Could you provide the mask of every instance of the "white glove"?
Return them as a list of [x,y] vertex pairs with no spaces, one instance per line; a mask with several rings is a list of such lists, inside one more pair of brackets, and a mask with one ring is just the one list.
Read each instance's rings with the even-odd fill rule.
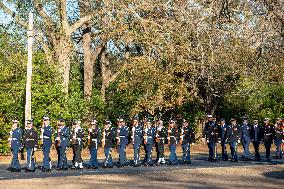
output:
[[168,133],[172,133],[172,131],[170,130],[168,130]]
[[56,137],[55,141],[56,139],[57,141],[60,140],[60,137]]
[[58,132],[61,132],[61,129],[58,129]]
[[44,130],[45,129],[41,128],[41,131],[44,132]]
[[238,140],[238,143],[240,143],[240,140]]
[[34,148],[34,151],[37,151],[37,148]]
[[135,137],[131,136],[132,139]]
[[90,132],[92,132],[92,129],[90,128],[87,130]]
[[190,144],[193,145],[195,145],[195,143]]
[[88,139],[90,139],[90,136],[88,136]]
[[205,142],[205,138],[202,138],[202,142]]

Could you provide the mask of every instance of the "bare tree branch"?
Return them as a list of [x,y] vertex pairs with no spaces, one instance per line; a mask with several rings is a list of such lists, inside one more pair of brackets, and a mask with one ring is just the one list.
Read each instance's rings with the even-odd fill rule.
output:
[[16,22],[26,29],[28,29],[28,25],[25,21],[21,20],[22,19],[18,16],[17,16],[15,12],[14,12],[1,2],[0,3],[0,7],[5,13],[9,15],[16,20]]

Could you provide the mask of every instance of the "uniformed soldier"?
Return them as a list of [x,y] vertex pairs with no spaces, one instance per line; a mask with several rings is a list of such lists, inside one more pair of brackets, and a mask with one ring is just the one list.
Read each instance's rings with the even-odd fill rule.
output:
[[282,159],[282,151],[283,151],[282,147],[283,143],[282,144],[283,136],[284,129],[283,125],[282,120],[281,118],[277,118],[274,128],[275,132],[275,141],[276,151],[276,155],[272,158],[277,159]]
[[56,139],[59,143],[59,152],[58,169],[56,170],[60,171],[64,171],[68,170],[68,166],[67,161],[66,151],[69,146],[70,134],[70,130],[65,124],[65,120],[61,118],[60,117],[59,123],[59,127],[57,133],[58,131],[58,136]]
[[183,121],[183,125],[181,129],[180,144],[181,142],[183,152],[182,161],[183,164],[190,164],[191,162],[190,149],[190,145],[194,145],[195,141],[195,134],[193,130],[189,125],[189,124],[188,120],[184,119]]
[[179,134],[175,119],[174,121],[172,118],[169,122],[169,127],[167,133],[168,131],[168,141],[170,150],[169,165],[177,165],[178,163],[178,159],[176,153],[176,147],[178,143]]
[[12,160],[10,168],[11,173],[12,172],[20,172],[21,170],[21,169],[18,158],[18,154],[21,147],[21,143],[23,132],[21,128],[18,128],[18,121],[15,117],[12,121],[13,122],[11,132],[10,130],[10,135],[8,139],[10,146],[10,147],[12,154]]
[[252,131],[252,129],[248,122],[248,117],[245,116],[243,119],[243,124],[241,126],[242,132],[242,136],[241,140],[243,147],[243,151],[242,160],[249,161],[251,160],[251,155],[249,150],[249,146],[251,141]]
[[155,135],[155,133],[153,133],[154,129],[153,131],[152,126],[150,118],[148,118],[146,122],[146,127],[144,127],[144,134],[143,139],[144,137],[144,143],[146,147],[146,151],[147,153],[146,155],[147,159],[145,161],[144,166],[153,166],[152,154],[153,152],[154,140],[153,135]]
[[217,150],[217,144],[220,143],[221,143],[221,131],[220,126],[217,125],[213,120],[213,119],[212,115],[208,115],[208,121],[205,125],[203,132],[203,136],[202,140],[207,142],[209,150],[209,156],[208,161],[216,162],[218,161]]
[[27,126],[24,133],[23,137],[24,143],[25,148],[26,146],[27,154],[27,167],[25,171],[28,172],[35,172],[35,162],[34,153],[37,149],[38,145],[38,136],[36,131],[33,127],[33,121],[31,120],[27,120]]
[[40,138],[42,142],[43,158],[43,163],[42,170],[43,172],[47,172],[51,171],[52,166],[51,164],[50,153],[50,149],[52,145],[52,141],[53,129],[50,125],[50,121],[48,116],[44,115],[46,116],[43,116],[43,126],[41,129],[41,133]]
[[135,116],[133,119],[133,124],[131,138],[132,138],[132,142],[134,146],[134,167],[140,166],[141,162],[140,161],[140,148],[142,143],[143,133],[143,128],[141,124],[139,124],[139,120],[138,116]]
[[270,153],[271,146],[273,142],[274,136],[275,131],[273,126],[269,124],[269,118],[265,118],[264,120],[263,133],[262,131],[263,135],[263,140],[266,151],[266,160],[269,161],[271,160]]
[[126,147],[128,143],[128,133],[129,129],[125,124],[125,122],[123,118],[119,118],[118,121],[117,135],[116,140],[117,138],[118,144],[117,144],[119,155],[119,161],[117,163],[117,167],[123,167],[127,165],[126,151]]
[[164,127],[163,122],[160,118],[158,121],[158,125],[156,131],[156,135],[157,151],[157,157],[158,159],[157,164],[158,166],[162,164],[162,165],[166,163],[165,160],[164,153],[164,149],[165,143],[167,136],[167,129]]
[[223,118],[221,119],[220,120],[221,135],[221,139],[222,155],[222,160],[224,161],[228,161],[228,156],[226,146],[226,134],[228,129],[228,125],[226,123],[224,118]]
[[262,137],[261,131],[262,133],[262,128],[259,126],[258,121],[259,120],[255,119],[253,120],[252,133],[252,141],[255,151],[255,161],[261,161],[261,159],[259,151],[259,145],[261,141]]
[[111,168],[113,167],[112,154],[111,156],[113,145],[113,141],[115,134],[115,132],[113,128],[111,128],[111,124],[110,120],[107,119],[105,122],[104,128],[102,132],[102,146],[104,150],[105,156],[105,160],[103,164],[103,168]]
[[237,123],[235,118],[231,119],[231,124],[228,128],[227,132],[226,141],[227,142],[230,144],[231,156],[232,156],[231,161],[234,162],[238,162],[237,148],[238,142],[239,144],[241,140],[242,130],[241,132],[241,128]]
[[97,120],[95,119],[94,118],[91,122],[91,126],[88,130],[88,141],[89,149],[91,157],[90,159],[89,166],[91,168],[97,169],[98,167],[97,151],[98,151],[99,140],[100,138],[101,132],[100,128],[98,128],[97,124]]
[[82,121],[79,120],[75,121],[75,128],[72,133],[72,142],[74,150],[75,155],[74,158],[75,165],[71,168],[76,169],[83,169],[83,161],[81,156],[83,145],[84,133],[84,129],[80,127],[81,122]]

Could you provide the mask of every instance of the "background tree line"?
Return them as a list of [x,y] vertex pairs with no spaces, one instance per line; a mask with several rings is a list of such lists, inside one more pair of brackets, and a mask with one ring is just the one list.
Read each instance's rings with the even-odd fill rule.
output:
[[122,114],[129,118],[140,112],[148,112],[152,114],[163,113],[164,118],[169,118],[172,113],[178,118],[187,117],[198,132],[207,113],[215,114],[217,118],[223,117],[228,119],[233,116],[239,118],[245,114],[258,118],[284,116],[283,100],[284,96],[284,2],[274,0],[241,0],[237,1],[227,0],[185,0],[181,1],[167,0],[124,1],[92,0],[0,0],[0,12],[12,21],[2,21],[0,30],[0,124],[4,129],[0,129],[0,153],[8,153],[7,138],[11,126],[10,122],[13,116],[18,116],[23,124],[24,114],[25,84],[27,55],[26,48],[26,37],[28,14],[31,10],[35,15],[35,27],[37,32],[43,34],[37,36],[34,47],[32,94],[32,108],[35,125],[40,128],[42,115],[49,114],[54,124],[61,115],[68,120],[79,118],[87,125],[91,118],[96,117],[101,121],[107,117],[113,120]]

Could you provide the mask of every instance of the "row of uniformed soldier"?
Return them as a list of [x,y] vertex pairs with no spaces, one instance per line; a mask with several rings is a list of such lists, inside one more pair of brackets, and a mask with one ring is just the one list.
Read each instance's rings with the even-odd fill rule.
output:
[[226,124],[224,119],[221,119],[219,123],[216,123],[213,119],[212,115],[208,115],[208,121],[205,125],[203,132],[203,140],[207,142],[209,150],[209,155],[208,160],[214,162],[218,161],[217,152],[217,144],[221,143],[222,153],[222,160],[227,161],[228,157],[226,148],[226,144],[230,144],[231,156],[231,161],[238,162],[237,148],[239,143],[241,143],[243,147],[243,151],[242,160],[248,161],[251,160],[251,155],[249,150],[249,146],[252,142],[255,150],[255,161],[262,161],[259,152],[259,146],[261,142],[263,142],[266,150],[266,160],[269,161],[271,160],[270,153],[271,146],[274,139],[276,147],[276,155],[273,157],[276,159],[281,159],[283,156],[284,130],[284,120],[278,118],[274,126],[269,123],[269,119],[265,117],[263,126],[259,126],[257,119],[253,120],[253,124],[249,124],[247,117],[244,117],[242,125],[237,124],[236,119],[231,119],[231,124],[229,125]]
[[[11,145],[11,149],[13,157],[11,164],[11,171],[16,172],[21,170],[18,158],[18,154],[20,149],[25,145],[27,152],[27,166],[26,171],[31,172],[35,171],[35,158],[34,154],[38,147],[38,143],[42,146],[43,157],[42,172],[49,172],[52,168],[50,156],[50,151],[52,144],[52,138],[55,133],[55,146],[58,153],[58,157],[57,170],[68,170],[66,151],[71,144],[73,150],[72,169],[83,169],[83,161],[81,155],[84,137],[84,130],[80,125],[80,121],[75,122],[71,130],[65,124],[65,120],[60,118],[56,129],[50,126],[50,121],[48,116],[44,116],[42,126],[40,130],[39,142],[37,133],[33,125],[32,119],[27,121],[27,126],[24,132],[18,126],[18,120],[13,120],[12,128],[9,139]],[[139,118],[134,116],[131,137],[132,143],[134,146],[134,166],[139,166],[143,163],[146,166],[153,165],[154,161],[152,158],[153,148],[156,147],[157,155],[156,165],[165,164],[164,150],[164,146],[168,140],[170,148],[170,153],[169,164],[177,164],[176,147],[179,140],[182,145],[183,153],[182,162],[187,164],[191,163],[190,156],[190,145],[194,144],[195,138],[194,132],[189,126],[188,121],[184,120],[180,133],[178,129],[175,121],[171,119],[168,128],[164,127],[163,121],[159,119],[153,125],[150,119],[144,120],[143,124],[139,123]],[[95,119],[91,121],[91,125],[88,131],[88,144],[90,152],[89,168],[98,168],[98,161],[97,154],[100,138],[105,155],[105,160],[102,167],[113,167],[112,155],[112,150],[114,146],[114,139],[117,139],[117,148],[119,155],[118,168],[127,165],[126,148],[128,141],[129,128],[126,125],[124,120],[121,117],[117,122],[118,127],[114,128],[109,120],[106,120],[102,130],[97,127],[97,122]],[[143,145],[145,150],[145,157],[143,162],[140,159],[140,152]]]

